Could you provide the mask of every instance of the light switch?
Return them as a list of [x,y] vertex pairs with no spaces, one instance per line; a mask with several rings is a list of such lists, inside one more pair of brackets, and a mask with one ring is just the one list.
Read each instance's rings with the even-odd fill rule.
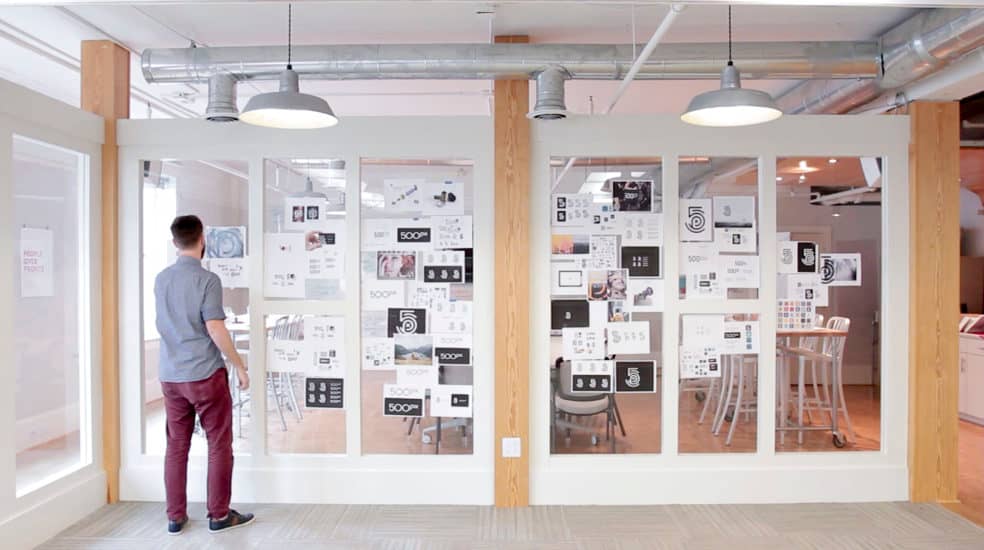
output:
[[519,458],[521,455],[521,438],[515,437],[504,437],[502,440],[502,456],[505,458]]

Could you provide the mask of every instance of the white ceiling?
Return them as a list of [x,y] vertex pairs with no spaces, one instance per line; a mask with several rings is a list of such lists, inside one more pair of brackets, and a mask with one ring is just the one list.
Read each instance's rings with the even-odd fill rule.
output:
[[[75,5],[67,7],[0,7],[0,77],[16,81],[72,104],[78,104],[78,74],[70,67],[78,65],[80,40],[113,38],[138,53],[146,48],[186,47],[191,39],[208,46],[279,45],[286,41],[286,6],[282,3],[117,4],[107,5]],[[298,44],[487,42],[492,34],[528,34],[534,42],[631,43],[634,17],[637,42],[646,42],[667,10],[666,6],[613,4],[592,2],[508,3],[497,7],[485,2],[304,2],[294,5],[294,41]],[[459,115],[489,113],[489,81],[395,81],[321,82],[303,81],[302,90],[325,96],[340,115],[436,114]],[[739,6],[734,9],[735,41],[807,41],[872,39],[915,11],[903,8]],[[680,112],[693,94],[716,87],[715,81],[634,82],[616,112]],[[204,112],[207,91],[204,85],[147,85],[134,55],[131,80],[138,89],[130,116],[147,116],[146,100],[152,95],[176,117]],[[670,30],[666,42],[721,42],[727,37],[725,6],[698,5],[688,7]],[[575,81],[568,84],[567,101],[570,111],[590,113],[591,97],[600,113],[614,92],[617,82]],[[274,82],[240,85],[240,104],[259,91],[272,90]],[[748,82],[744,85],[778,93],[795,84],[788,81]]]

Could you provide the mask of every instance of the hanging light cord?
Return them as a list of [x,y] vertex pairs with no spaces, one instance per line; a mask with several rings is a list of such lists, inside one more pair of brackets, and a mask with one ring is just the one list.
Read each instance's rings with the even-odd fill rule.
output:
[[732,7],[730,4],[728,7],[728,65],[733,65],[732,42]]
[[[287,51],[288,55],[287,64],[287,69],[292,70],[291,58],[292,52],[292,4],[288,4],[288,40]],[[729,15],[730,13],[730,6],[729,8]]]

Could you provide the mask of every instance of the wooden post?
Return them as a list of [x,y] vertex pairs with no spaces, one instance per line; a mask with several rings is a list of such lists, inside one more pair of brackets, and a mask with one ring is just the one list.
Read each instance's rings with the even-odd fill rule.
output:
[[81,108],[105,118],[105,140],[102,150],[102,171],[101,194],[102,219],[101,302],[102,404],[103,466],[107,477],[108,503],[119,501],[120,438],[119,342],[118,297],[118,150],[116,136],[116,120],[129,118],[130,94],[130,53],[110,40],[82,41],[81,76]]
[[959,216],[959,105],[955,102],[915,102],[910,107],[910,314],[910,378],[909,445],[910,495],[911,501],[950,502],[957,500],[958,464],[958,338],[960,253]]
[[[494,83],[495,186],[495,503],[497,507],[529,506],[529,305],[530,147],[530,123],[526,117],[529,107],[529,80],[501,80]],[[502,451],[503,437],[520,439],[521,455],[517,458],[504,458]],[[495,43],[528,43],[528,36],[501,36],[495,39]]]

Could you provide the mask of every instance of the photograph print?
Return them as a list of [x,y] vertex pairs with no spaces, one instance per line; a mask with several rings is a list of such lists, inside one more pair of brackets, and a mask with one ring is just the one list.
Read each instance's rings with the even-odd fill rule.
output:
[[221,258],[228,259],[245,257],[246,227],[232,227],[210,226],[205,229],[206,253],[206,258]]
[[416,278],[416,254],[409,252],[377,252],[377,279],[382,280],[411,280]]
[[551,250],[553,255],[585,255],[590,253],[590,239],[588,235],[553,234],[551,237]]
[[820,255],[820,275],[821,283],[828,286],[861,286],[861,255],[857,253],[831,253]]
[[415,334],[394,334],[394,364],[398,366],[421,365],[432,365],[434,357],[433,337],[429,335]]
[[650,212],[652,209],[653,180],[617,180],[612,182],[613,210],[620,211]]

